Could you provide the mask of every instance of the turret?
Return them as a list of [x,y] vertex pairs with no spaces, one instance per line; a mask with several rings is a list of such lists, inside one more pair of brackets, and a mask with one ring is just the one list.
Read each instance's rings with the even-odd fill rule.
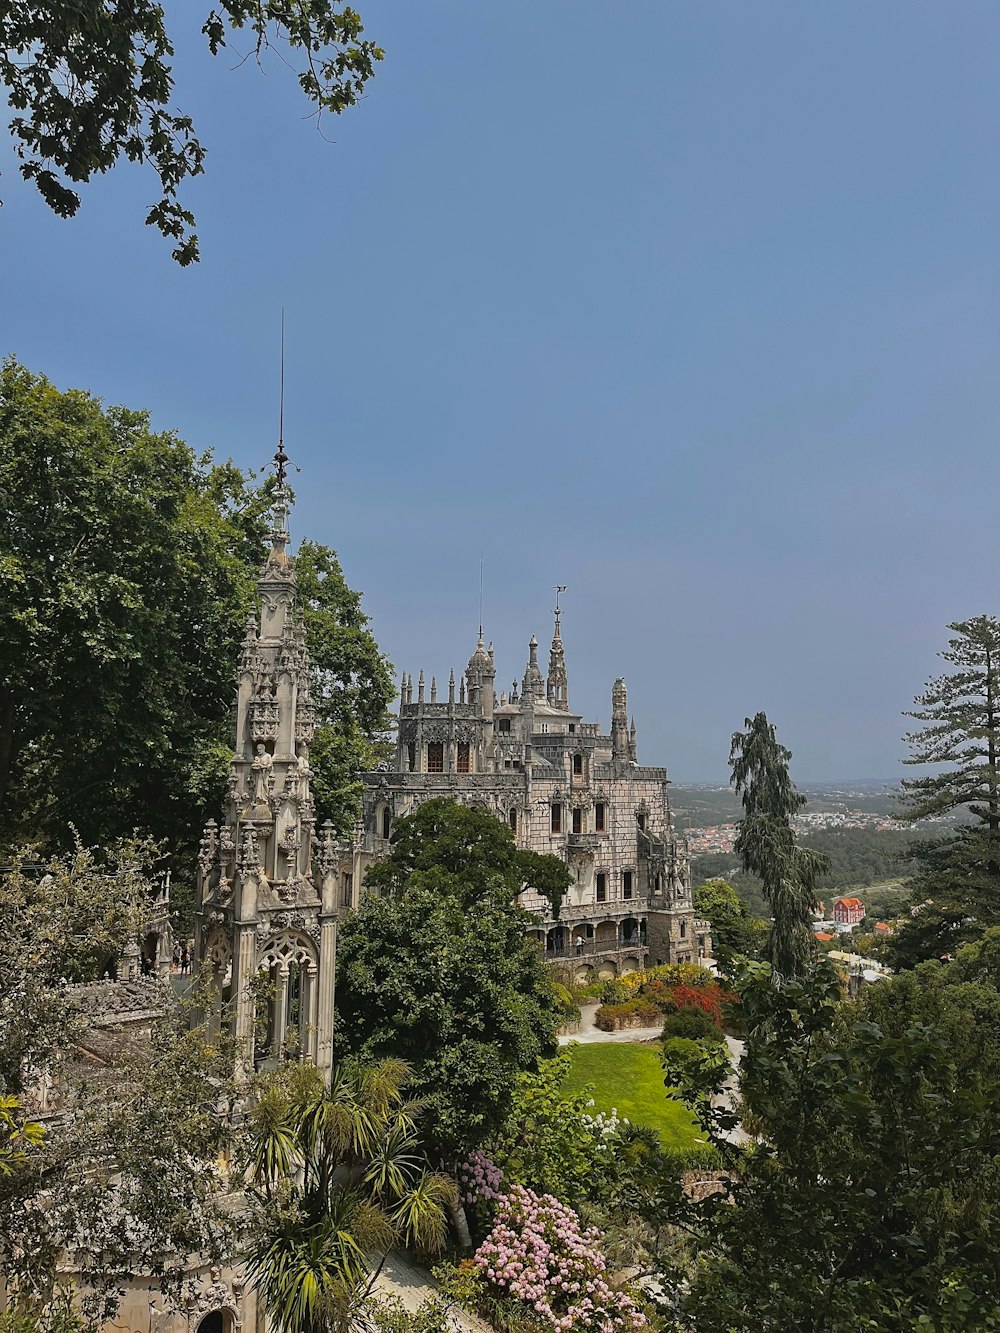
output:
[[492,720],[494,709],[494,693],[495,669],[492,652],[492,643],[488,651],[484,646],[481,626],[476,649],[469,661],[466,673],[468,684],[468,702],[477,705],[482,716]]
[[612,692],[612,762],[625,764],[630,760],[627,699],[627,691],[624,679],[618,678],[614,684]]
[[522,683],[522,700],[544,700],[546,694],[544,681],[538,663],[537,655],[538,649],[538,642],[536,637],[532,634],[529,644],[529,657]]
[[562,711],[568,711],[568,680],[563,643],[561,637],[560,617],[561,613],[558,602],[559,593],[566,589],[560,586],[557,590],[557,603],[554,614],[554,632],[550,651],[548,673],[546,684],[546,694],[549,705]]

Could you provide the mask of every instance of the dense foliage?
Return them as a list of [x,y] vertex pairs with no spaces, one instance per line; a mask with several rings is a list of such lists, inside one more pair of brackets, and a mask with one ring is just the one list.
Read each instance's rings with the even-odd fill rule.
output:
[[426,1256],[442,1249],[447,1237],[447,1208],[456,1198],[455,1182],[428,1167],[416,1128],[423,1107],[406,1096],[408,1070],[404,1062],[389,1060],[369,1067],[347,1060],[336,1069],[328,1089],[313,1066],[289,1064],[258,1081],[250,1108],[248,1171],[250,1214],[246,1227],[250,1278],[266,1302],[269,1317],[283,1333],[330,1333],[354,1328],[390,1247],[401,1243]]
[[369,871],[361,906],[342,927],[338,957],[339,1038],[345,1047],[371,1060],[396,1055],[412,1064],[412,1091],[429,1102],[428,1138],[445,1158],[480,1145],[505,1122],[520,1073],[554,1050],[561,1008],[537,950],[524,934],[533,919],[514,903],[523,885],[520,856],[509,829],[492,815],[434,798],[395,826],[390,857]]
[[0,879],[0,1091],[10,1094],[7,1138],[28,1120],[36,1099],[54,1096],[67,1115],[53,1121],[0,1170],[0,1265],[14,1309],[31,1319],[60,1305],[60,1253],[73,1252],[92,1290],[83,1312],[98,1321],[114,1314],[120,1281],[138,1266],[152,1273],[168,1289],[181,1281],[189,1252],[218,1253],[227,1228],[211,1197],[220,1184],[215,1164],[229,1132],[224,1113],[231,1065],[224,1050],[207,1040],[205,1030],[173,1007],[169,993],[150,980],[136,1003],[160,1014],[154,1047],[124,1028],[95,1024],[107,994],[119,987],[99,980],[115,965],[124,943],[143,933],[152,890],[142,859],[145,848],[130,844],[102,861],[81,849],[41,866],[18,865]]
[[[61,217],[74,217],[81,203],[74,187],[126,160],[150,164],[158,178],[161,197],[147,212],[146,222],[177,243],[172,256],[183,266],[199,258],[194,215],[179,202],[179,189],[188,179],[202,173],[205,154],[190,117],[174,107],[173,41],[167,31],[164,7],[154,0],[25,0],[0,7],[0,80],[13,113],[9,126],[23,179],[34,184],[47,204]],[[336,0],[221,0],[205,16],[200,29],[213,56],[228,46],[234,33],[246,30],[259,63],[269,46],[278,46],[282,63],[299,60],[298,82],[317,116],[325,112],[339,113],[357,102],[383,53],[365,38],[358,13]]]
[[744,1333],[790,1328],[815,1333],[861,1328],[893,1333],[924,1326],[946,1331],[997,1327],[1000,1269],[991,1237],[1000,1218],[1000,998],[1000,932],[991,932],[980,949],[964,951],[951,969],[931,964],[868,989],[858,1001],[843,1003],[838,978],[821,962],[779,988],[761,964],[749,969],[740,983],[749,1034],[742,1079],[743,1119],[759,1136],[742,1159],[734,1159],[724,1192],[677,1211],[695,1231],[700,1260],[683,1304],[697,1333]]
[[723,969],[727,971],[737,958],[759,958],[765,946],[769,929],[767,921],[752,914],[733,886],[723,879],[705,881],[695,888],[693,894],[694,907],[698,916],[710,920],[713,955]]
[[[107,407],[81,391],[62,392],[9,359],[0,371],[0,591],[6,611],[0,650],[0,818],[8,847],[26,841],[66,846],[72,823],[86,845],[104,845],[137,829],[167,843],[176,879],[189,873],[200,827],[219,808],[229,758],[233,670],[265,545],[269,486],[257,490],[236,468],[201,458],[170,432],[153,432],[145,413]],[[357,810],[356,770],[374,759],[393,685],[354,592],[347,587],[333,551],[306,542],[296,558],[305,605],[321,724],[312,763],[316,776],[318,817],[348,827]]]

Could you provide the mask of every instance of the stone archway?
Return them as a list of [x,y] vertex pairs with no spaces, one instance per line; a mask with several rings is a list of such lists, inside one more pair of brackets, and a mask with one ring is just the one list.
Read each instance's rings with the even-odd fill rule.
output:
[[574,983],[578,986],[586,986],[593,982],[595,975],[594,969],[589,965],[584,965],[576,968],[574,974]]
[[276,1063],[288,1056],[299,1056],[315,1060],[319,997],[318,976],[318,960],[314,944],[308,937],[298,931],[286,931],[271,940],[259,956],[257,973],[268,976],[270,987],[259,1017],[267,1020],[266,1049],[256,1056]]
[[595,946],[598,950],[618,947],[618,930],[617,925],[614,921],[606,920],[597,924],[595,931]]
[[618,974],[616,965],[613,961],[608,960],[600,962],[597,966],[597,979],[602,981],[615,980]]

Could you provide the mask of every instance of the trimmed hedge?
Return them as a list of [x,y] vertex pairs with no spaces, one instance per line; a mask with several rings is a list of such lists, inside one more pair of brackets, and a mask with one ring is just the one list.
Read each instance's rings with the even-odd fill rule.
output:
[[615,1004],[604,1004],[598,1010],[595,1016],[595,1026],[603,1031],[616,1031],[632,1027],[652,1027],[657,1025],[662,1017],[662,1012],[658,1006],[650,1002],[641,1000],[632,1000],[625,1003]]

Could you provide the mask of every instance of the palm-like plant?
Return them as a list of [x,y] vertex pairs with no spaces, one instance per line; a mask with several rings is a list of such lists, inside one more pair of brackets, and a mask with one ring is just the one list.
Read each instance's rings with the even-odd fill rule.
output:
[[255,1206],[248,1268],[270,1316],[283,1333],[339,1333],[355,1323],[391,1245],[403,1243],[427,1254],[441,1249],[447,1237],[447,1209],[457,1197],[453,1180],[430,1169],[415,1130],[421,1104],[404,1096],[409,1070],[403,1061],[387,1060],[371,1067],[349,1060],[337,1069],[327,1089],[314,1068],[303,1065],[286,1066],[261,1081],[251,1111],[247,1182]]

